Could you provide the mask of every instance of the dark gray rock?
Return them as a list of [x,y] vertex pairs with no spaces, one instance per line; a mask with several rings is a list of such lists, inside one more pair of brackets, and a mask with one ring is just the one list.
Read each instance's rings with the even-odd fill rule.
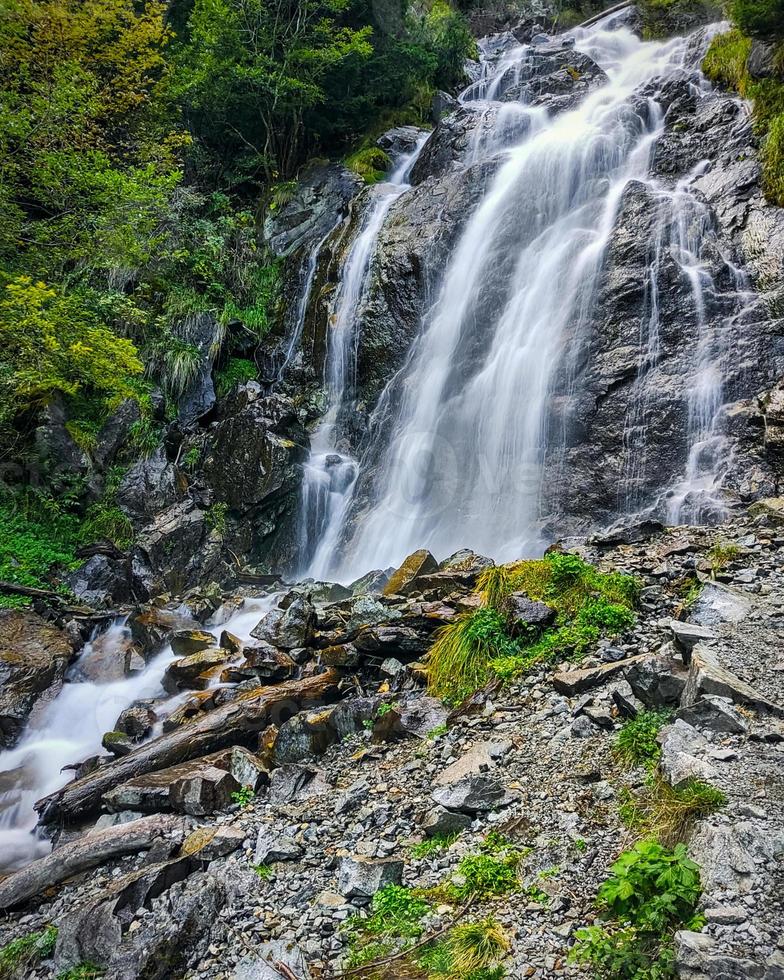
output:
[[294,764],[287,764],[275,769],[271,774],[269,792],[269,802],[278,804],[290,802],[296,799],[300,793],[315,777],[315,771],[307,767]]
[[163,447],[158,447],[151,456],[139,460],[127,471],[120,484],[117,495],[117,501],[120,508],[134,520],[139,521],[156,514],[173,504],[178,496],[174,466],[168,462]]
[[506,805],[510,798],[502,783],[491,777],[479,775],[471,775],[449,785],[436,789],[431,795],[432,799],[444,808],[470,814],[492,810]]
[[639,660],[630,667],[625,676],[636,696],[649,708],[659,708],[679,704],[686,684],[687,672],[681,661],[675,657],[673,647],[669,645],[664,647],[656,656]]
[[251,632],[252,637],[285,650],[290,650],[308,646],[312,638],[316,620],[315,609],[308,599],[299,594],[285,610],[276,609],[267,614]]
[[531,600],[523,591],[510,594],[506,601],[506,610],[513,630],[519,630],[525,626],[544,627],[551,625],[556,617],[556,610],[544,603],[539,601]]
[[30,610],[0,610],[0,745],[9,749],[17,741],[30,715],[39,703],[43,704],[54,698],[59,692],[68,663],[73,653],[71,645],[65,633]]
[[113,463],[116,458],[127,446],[131,433],[133,425],[141,419],[141,413],[138,401],[134,399],[125,399],[111,414],[99,431],[92,455],[95,465],[104,469]]
[[748,726],[742,715],[732,707],[732,701],[728,698],[712,695],[708,695],[687,707],[680,707],[676,713],[676,717],[681,719],[696,728],[718,733],[737,734],[745,734],[748,730]]
[[258,832],[255,851],[255,861],[258,865],[280,861],[294,861],[303,854],[302,847],[291,838],[280,834],[268,826],[261,826]]
[[338,891],[347,898],[370,899],[381,888],[391,884],[400,884],[402,877],[403,861],[396,859],[372,859],[357,855],[342,858],[338,874]]
[[441,806],[437,806],[429,809],[421,825],[422,829],[427,837],[446,836],[463,831],[471,825],[472,819],[468,814],[449,810]]
[[66,580],[69,588],[80,601],[90,606],[110,606],[128,602],[132,597],[130,569],[127,561],[98,554],[91,557],[78,569],[70,574]]

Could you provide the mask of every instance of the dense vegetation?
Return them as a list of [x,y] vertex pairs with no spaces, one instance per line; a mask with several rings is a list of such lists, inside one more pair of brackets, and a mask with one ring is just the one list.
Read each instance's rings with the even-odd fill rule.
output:
[[[136,400],[141,415],[123,462],[156,449],[166,420],[177,418],[179,400],[207,356],[212,362],[219,394],[256,375],[254,350],[274,325],[280,309],[280,266],[265,250],[258,230],[265,211],[286,193],[287,182],[313,154],[343,156],[361,151],[387,123],[423,119],[435,88],[455,85],[474,46],[463,15],[446,0],[430,0],[414,12],[404,0],[379,5],[361,0],[6,0],[0,24],[0,504],[12,527],[0,558],[2,576],[29,586],[49,583],[49,570],[72,563],[88,501],[106,490],[104,474],[91,472],[91,456],[101,425],[123,400]],[[34,434],[48,411],[64,421],[75,453],[85,465],[59,476],[45,467]],[[210,313],[210,343],[194,336],[195,314]],[[121,546],[128,532],[120,520],[118,535],[105,535]]]
[[[441,630],[428,656],[429,685],[432,693],[451,702],[458,702],[495,676],[507,680],[524,673],[538,664],[569,658],[578,660],[590,650],[603,635],[618,635],[634,623],[638,584],[632,577],[617,573],[602,573],[575,554],[551,553],[542,558],[489,568],[480,578],[478,586],[482,604],[478,609],[464,614]],[[544,602],[554,610],[554,622],[545,629],[514,620],[510,599],[519,592],[533,600]]]
[[[755,130],[760,140],[764,192],[771,202],[784,207],[784,4],[779,0],[734,0],[728,7],[735,26],[730,32],[716,36],[710,46],[703,64],[704,72],[711,80],[732,89],[752,101]],[[752,64],[752,48],[755,41],[767,46],[758,50],[759,58]]]

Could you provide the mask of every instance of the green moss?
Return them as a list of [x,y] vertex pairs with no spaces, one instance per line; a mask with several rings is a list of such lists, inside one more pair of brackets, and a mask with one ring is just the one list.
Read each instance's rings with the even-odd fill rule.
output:
[[420,842],[412,847],[411,852],[412,857],[419,859],[438,853],[449,848],[460,836],[460,831],[449,834],[435,835]]
[[384,179],[391,165],[391,160],[388,154],[376,146],[365,146],[346,157],[346,166],[360,176],[368,184],[376,183]]
[[223,367],[216,374],[216,394],[221,398],[226,396],[237,386],[258,378],[258,373],[254,362],[243,358],[230,358]]

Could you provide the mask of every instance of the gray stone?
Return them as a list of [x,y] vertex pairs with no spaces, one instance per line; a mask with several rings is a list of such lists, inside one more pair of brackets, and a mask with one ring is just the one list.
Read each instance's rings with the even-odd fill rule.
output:
[[334,810],[335,814],[339,815],[353,812],[359,808],[369,796],[370,786],[366,779],[360,778],[353,783],[346,789],[339,793],[335,801]]
[[745,734],[748,730],[748,726],[741,714],[732,707],[731,699],[714,695],[708,695],[689,706],[680,707],[676,712],[676,717],[699,729],[720,733],[737,734]]
[[669,625],[677,646],[683,654],[688,655],[697,643],[709,642],[716,639],[717,635],[711,628],[691,623],[683,622],[672,619]]
[[510,594],[506,601],[506,608],[509,620],[514,631],[519,631],[523,626],[545,627],[551,625],[556,616],[556,610],[543,602],[532,600],[523,592],[518,592]]
[[492,810],[505,805],[511,800],[501,782],[488,776],[470,775],[444,787],[436,789],[430,796],[434,801],[445,808],[471,814]]
[[679,703],[686,684],[687,674],[682,662],[676,658],[672,645],[666,645],[656,656],[641,658],[630,667],[626,674],[626,678],[635,694],[647,707],[654,708],[673,706]]
[[709,695],[716,695],[730,699],[734,703],[743,705],[761,713],[784,717],[784,707],[770,701],[754,688],[721,666],[715,654],[700,644],[693,649],[687,682],[684,689],[681,702],[683,707],[691,707]]
[[316,620],[315,608],[305,596],[297,595],[285,610],[277,609],[267,614],[251,632],[251,636],[285,650],[289,650],[308,646],[312,638]]
[[436,806],[429,809],[421,825],[426,837],[447,836],[455,833],[459,833],[471,826],[472,819],[468,814],[448,810],[441,806]]
[[694,728],[679,718],[673,724],[666,727],[658,734],[662,749],[660,767],[663,775],[673,788],[678,788],[688,781],[694,779],[708,782],[717,776],[717,770],[703,758],[709,748],[709,742]]
[[266,826],[261,826],[258,832],[255,850],[255,863],[260,864],[271,863],[279,861],[293,861],[300,857],[303,852],[302,847],[292,838],[277,833],[273,828]]
[[288,764],[275,769],[270,776],[269,801],[278,804],[294,801],[301,792],[313,779],[316,774],[314,770],[295,764]]
[[338,883],[338,891],[347,898],[369,899],[381,888],[391,884],[401,883],[404,861],[396,859],[372,859],[357,855],[342,858],[339,866]]
[[626,670],[631,671],[634,665],[643,664],[650,659],[649,655],[641,654],[623,661],[606,664],[598,667],[556,672],[553,676],[553,685],[556,691],[571,697],[597,686],[601,685]]

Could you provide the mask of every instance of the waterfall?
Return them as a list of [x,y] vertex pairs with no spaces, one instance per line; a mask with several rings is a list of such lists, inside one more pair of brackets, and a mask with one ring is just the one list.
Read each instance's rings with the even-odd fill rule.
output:
[[[624,27],[614,30],[604,22],[576,35],[576,49],[594,60],[607,74],[607,82],[587,94],[578,107],[550,118],[542,109],[530,109],[523,137],[510,148],[492,139],[474,143],[473,151],[498,156],[501,164],[451,256],[435,304],[426,315],[406,363],[381,401],[396,406],[392,432],[387,422],[383,450],[371,445],[363,458],[372,478],[371,503],[363,512],[346,501],[356,480],[356,462],[340,501],[340,515],[329,526],[328,552],[334,552],[345,526],[347,537],[339,578],[346,581],[370,568],[394,565],[415,548],[427,547],[440,556],[467,546],[502,561],[537,552],[545,542],[538,525],[550,502],[543,481],[544,458],[558,449],[559,434],[548,427],[547,414],[555,376],[569,377],[579,350],[587,343],[592,327],[597,288],[623,194],[631,181],[647,182],[656,141],[663,131],[663,114],[651,84],[683,70],[687,41],[642,42]],[[693,228],[696,197],[684,184],[668,195],[675,208],[658,248],[679,250],[682,273],[688,279],[702,333],[695,346],[693,391],[689,395],[689,458],[681,485],[665,506],[681,515],[700,486],[705,494],[716,481],[721,447],[717,424],[722,397],[716,340],[699,308],[706,283],[699,256],[704,227]],[[485,119],[494,95],[519,80],[530,51],[523,45],[500,56],[462,95],[464,108],[474,101]],[[507,108],[495,106],[495,129],[510,127]],[[655,359],[656,323],[650,323],[648,356]],[[628,419],[629,431],[644,424],[645,405],[638,420]]]
[[359,231],[350,248],[343,267],[329,323],[327,351],[324,380],[327,394],[327,410],[311,440],[311,451],[304,468],[300,504],[298,550],[301,571],[310,577],[323,578],[330,572],[345,520],[346,512],[358,473],[358,462],[350,455],[338,449],[340,416],[352,402],[356,379],[358,313],[367,288],[375,247],[386,217],[392,205],[409,187],[407,179],[426,140],[424,135],[410,154],[403,155],[387,181],[373,187]]

